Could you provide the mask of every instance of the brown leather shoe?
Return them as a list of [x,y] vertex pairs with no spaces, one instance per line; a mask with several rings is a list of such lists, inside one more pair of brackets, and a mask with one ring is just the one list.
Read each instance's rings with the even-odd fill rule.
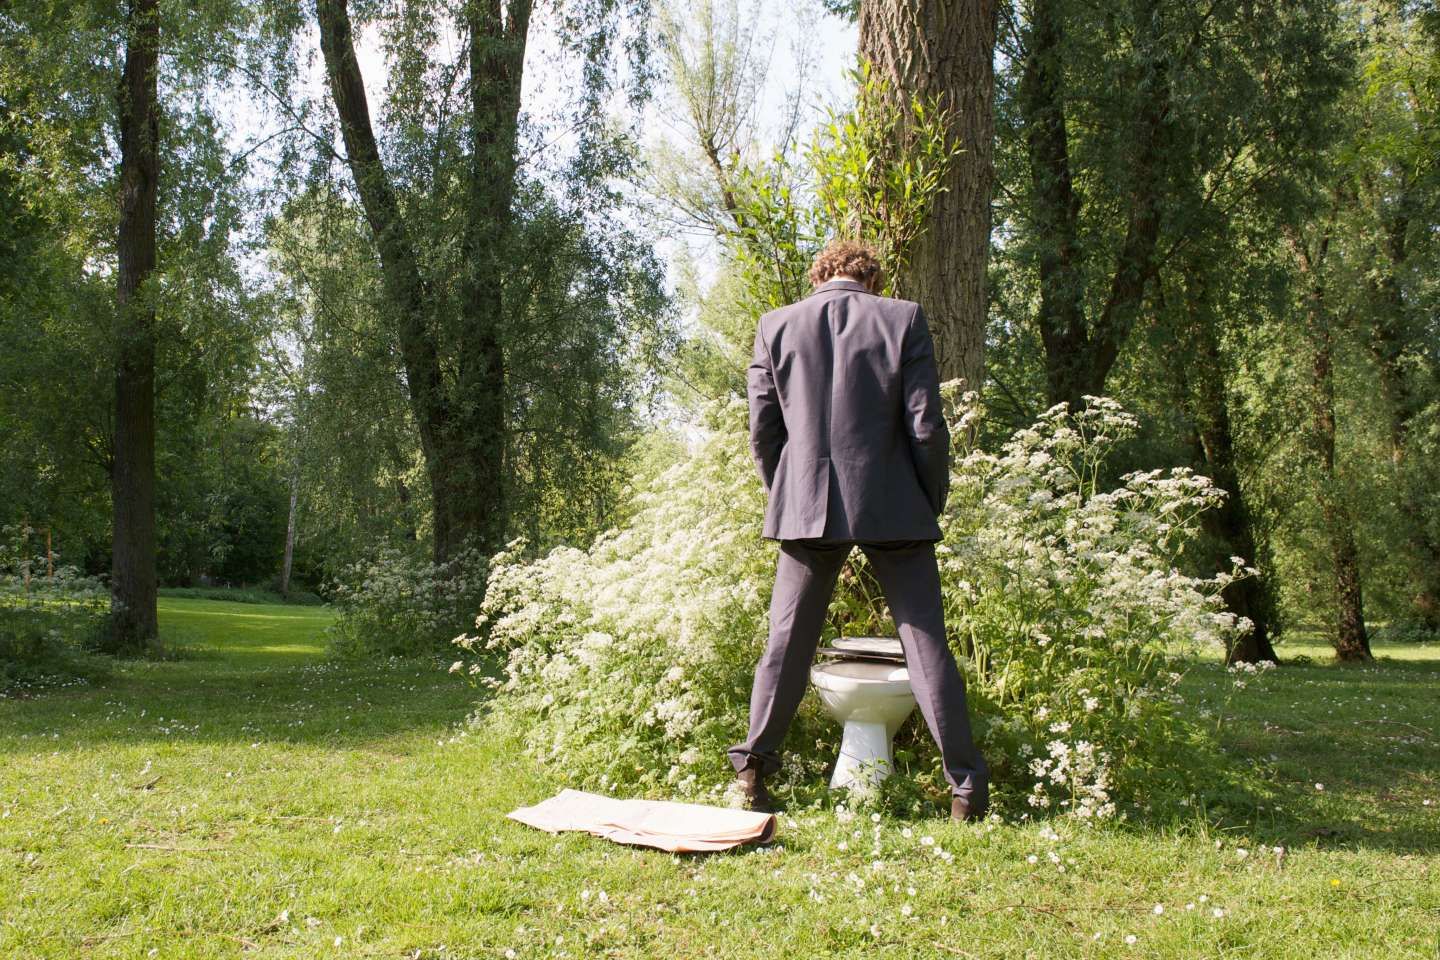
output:
[[978,797],[958,796],[952,796],[951,819],[964,822],[974,822],[983,819],[988,810],[988,797],[982,796]]
[[762,773],[756,768],[747,768],[737,773],[736,780],[741,786],[741,791],[747,809],[754,811],[770,813],[775,812]]

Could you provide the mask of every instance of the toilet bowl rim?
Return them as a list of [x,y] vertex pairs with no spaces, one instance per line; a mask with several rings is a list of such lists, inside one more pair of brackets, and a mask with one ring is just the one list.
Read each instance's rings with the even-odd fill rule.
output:
[[892,676],[874,678],[850,676],[830,671],[827,664],[814,664],[810,670],[811,681],[819,688],[833,690],[860,687],[878,687],[893,686],[897,688],[895,696],[911,692],[908,670],[902,666],[893,668]]

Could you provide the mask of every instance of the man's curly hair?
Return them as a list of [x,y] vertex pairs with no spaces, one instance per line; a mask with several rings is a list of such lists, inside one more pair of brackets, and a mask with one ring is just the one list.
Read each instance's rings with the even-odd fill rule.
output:
[[814,260],[809,272],[809,280],[813,286],[818,286],[839,275],[854,277],[874,292],[878,293],[882,286],[883,279],[882,268],[877,254],[871,246],[862,242],[841,239],[832,241],[821,250]]

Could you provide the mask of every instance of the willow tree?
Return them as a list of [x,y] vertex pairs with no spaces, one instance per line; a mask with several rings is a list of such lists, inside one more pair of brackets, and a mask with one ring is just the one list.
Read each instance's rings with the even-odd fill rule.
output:
[[1353,5],[1350,23],[1359,50],[1358,67],[1340,103],[1313,120],[1341,132],[1336,144],[1324,152],[1284,228],[1282,248],[1293,272],[1295,345],[1306,376],[1297,380],[1293,394],[1306,414],[1299,434],[1309,515],[1296,508],[1289,518],[1301,564],[1339,660],[1365,661],[1372,657],[1367,616],[1377,611],[1396,626],[1433,628],[1440,585],[1435,569],[1440,560],[1440,528],[1434,513],[1434,411],[1438,402],[1434,280],[1440,251],[1435,239],[1440,218],[1434,157],[1440,142],[1436,22],[1407,5],[1384,2]]
[[1038,303],[1034,319],[1045,352],[1044,391],[1049,402],[1081,403],[1085,394],[1101,394],[1137,323],[1147,312],[1157,273],[1187,244],[1187,232],[1249,189],[1266,188],[1285,171],[1274,162],[1307,146],[1303,108],[1332,99],[1338,87],[1335,15],[1330,3],[1313,0],[1300,4],[1219,0],[1199,6],[1167,0],[1138,0],[1095,16],[1094,8],[1069,0],[1027,0],[1005,44],[1008,65],[1001,82],[1004,120],[1000,134],[1010,171],[1000,210],[1005,229],[1018,238],[1005,255],[1034,271]]
[[1434,416],[1440,400],[1440,312],[1435,285],[1440,263],[1440,169],[1434,160],[1440,153],[1440,16],[1399,3],[1379,3],[1366,8],[1364,66],[1349,103],[1357,125],[1341,173],[1348,183],[1347,252],[1355,281],[1346,288],[1364,292],[1353,306],[1363,322],[1362,339],[1373,368],[1380,405],[1383,470],[1399,529],[1385,539],[1397,544],[1407,608],[1396,613],[1430,632],[1440,631],[1440,521],[1431,505],[1436,495]]
[[[623,43],[632,52],[633,100],[644,94],[646,19],[645,0],[582,0],[537,8],[528,0],[466,0],[450,4],[401,4],[378,16],[394,91],[385,105],[388,130],[373,122],[347,0],[317,0],[316,10],[330,96],[345,147],[345,160],[378,257],[386,321],[393,335],[429,484],[434,558],[443,562],[470,544],[491,551],[534,509],[550,508],[543,495],[518,511],[520,493],[556,489],[555,478],[565,474],[588,478],[611,462],[637,375],[625,366],[663,340],[664,313],[653,254],[614,218],[619,203],[609,179],[626,165],[626,145],[603,110],[619,84],[612,54]],[[522,102],[529,57],[543,56],[569,114],[561,131],[530,127]],[[569,167],[536,168],[556,152],[574,156]],[[565,77],[566,54],[579,59],[578,77]],[[540,142],[524,139],[527,130],[566,144]],[[457,60],[445,59],[452,38],[462,53]]]
[[[206,453],[201,435],[225,420],[220,408],[245,392],[244,380],[253,370],[253,321],[244,313],[245,283],[236,267],[234,244],[252,194],[243,188],[253,151],[229,151],[229,131],[215,119],[219,100],[251,83],[274,87],[276,52],[287,44],[284,17],[265,4],[272,18],[259,24],[261,4],[223,0],[178,5],[141,0],[118,3],[14,0],[0,17],[0,164],[16,178],[25,213],[36,225],[36,239],[51,244],[45,271],[23,278],[19,311],[0,306],[0,374],[7,398],[0,412],[6,460],[29,461],[22,488],[11,487],[10,503],[30,506],[32,522],[45,518],[70,558],[111,556],[113,618],[109,646],[118,651],[144,648],[156,639],[156,573],[163,573],[167,533],[184,522],[164,505],[192,494],[195,462]],[[94,513],[109,514],[109,524],[93,523]]]
[[[996,252],[998,336],[1005,349],[990,366],[1010,405],[1023,415],[1031,404],[1083,404],[1087,395],[1159,391],[1157,420],[1180,415],[1182,435],[1193,440],[1197,468],[1226,486],[1229,506],[1211,517],[1215,564],[1224,567],[1233,553],[1255,563],[1265,552],[1237,450],[1230,342],[1252,319],[1264,287],[1243,288],[1236,278],[1262,285],[1275,279],[1245,270],[1245,257],[1263,258],[1305,170],[1334,137],[1334,130],[1311,122],[1316,110],[1335,100],[1347,75],[1336,12],[1329,0],[1290,3],[1217,0],[1199,6],[1170,0],[1142,0],[1097,11],[1074,0],[1025,0],[997,41],[1003,54],[997,86],[997,219],[1006,241]],[[1244,660],[1273,659],[1270,588],[1261,581],[1240,582],[1226,592],[1233,609],[1256,622],[1255,633],[1231,655]],[[1261,563],[1262,579],[1274,573]]]

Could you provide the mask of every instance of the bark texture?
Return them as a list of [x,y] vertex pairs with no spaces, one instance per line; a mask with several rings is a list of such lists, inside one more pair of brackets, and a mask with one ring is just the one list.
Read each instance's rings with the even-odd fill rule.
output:
[[964,378],[966,389],[982,390],[987,306],[986,274],[992,223],[993,143],[993,58],[996,24],[995,0],[952,3],[945,0],[863,0],[859,18],[859,50],[889,82],[891,90],[903,96],[940,97],[942,106],[957,111],[956,135],[963,150],[952,165],[942,191],[935,199],[928,226],[913,247],[906,276],[898,278],[901,295],[922,303],[930,322],[941,379]]
[[1359,556],[1353,519],[1338,489],[1333,363],[1334,353],[1334,320],[1330,315],[1325,269],[1334,218],[1333,214],[1312,245],[1292,229],[1287,234],[1303,284],[1303,308],[1307,336],[1311,345],[1311,443],[1318,462],[1318,495],[1324,528],[1329,540],[1335,603],[1335,621],[1332,641],[1338,661],[1367,661],[1373,659],[1364,618]]
[[159,25],[157,0],[133,0],[126,10],[126,52],[118,98],[120,148],[115,401],[115,426],[111,480],[113,505],[111,649],[132,650],[152,645],[157,636],[155,486],[155,377],[154,306],[144,288],[157,263],[157,200],[159,169],[158,76]]
[[1231,613],[1250,619],[1254,628],[1227,652],[1227,663],[1279,662],[1271,639],[1275,631],[1276,603],[1260,559],[1260,548],[1251,511],[1240,479],[1225,382],[1226,367],[1216,329],[1219,319],[1211,302],[1202,269],[1197,268],[1186,277],[1184,329],[1172,354],[1175,380],[1193,427],[1192,441],[1199,455],[1200,470],[1227,493],[1224,503],[1202,515],[1204,527],[1219,547],[1211,560],[1212,571],[1229,570],[1229,557],[1235,555],[1261,570],[1259,574],[1231,582],[1222,592]]
[[284,597],[289,595],[297,527],[297,516],[299,481],[299,472],[298,467],[291,475],[288,516],[282,566],[279,583],[279,591]]

